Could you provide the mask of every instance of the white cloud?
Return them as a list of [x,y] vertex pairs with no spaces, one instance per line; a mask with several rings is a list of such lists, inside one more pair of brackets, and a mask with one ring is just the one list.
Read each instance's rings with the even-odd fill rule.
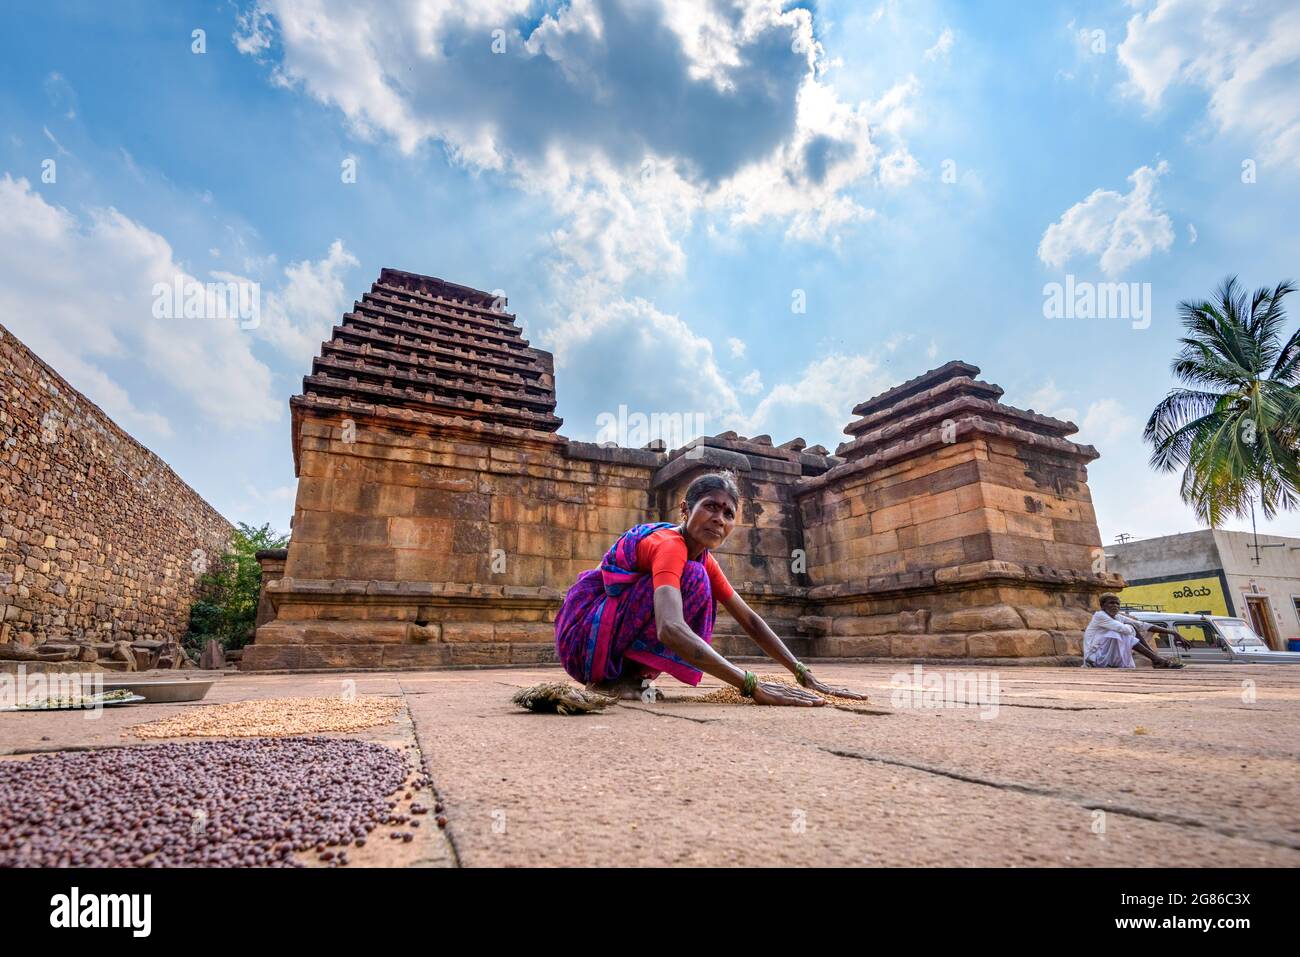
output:
[[1086,411],[1081,417],[1077,407],[1068,403],[1067,397],[1056,385],[1055,380],[1048,380],[1041,388],[1028,397],[1023,407],[1038,413],[1078,424],[1079,431],[1072,439],[1081,443],[1097,445],[1100,450],[1113,444],[1130,442],[1140,435],[1140,424],[1137,418],[1130,414],[1118,400],[1111,398],[1096,399],[1088,404]]
[[881,159],[880,164],[879,178],[882,185],[892,187],[896,187],[908,185],[920,174],[921,168],[918,161],[909,153],[905,150],[898,150],[890,153]]
[[1107,398],[1091,402],[1081,423],[1077,440],[1084,443],[1096,445],[1100,448],[1124,441],[1131,441],[1139,437],[1141,424],[1135,416],[1129,414],[1118,400]]
[[745,434],[769,433],[774,435],[793,435],[797,429],[814,444],[821,440],[832,447],[843,440],[842,429],[852,419],[851,410],[854,405],[896,384],[891,375],[883,371],[879,359],[870,355],[833,353],[809,363],[794,382],[783,382],[772,388],[750,415],[743,418],[740,429]]
[[259,57],[271,47],[273,28],[267,13],[255,6],[246,11],[241,10],[236,13],[236,31],[232,38],[238,51],[242,54]]
[[1155,188],[1158,178],[1168,172],[1168,164],[1162,160],[1154,169],[1147,166],[1140,167],[1128,178],[1134,187],[1126,194],[1099,189],[1066,211],[1058,221],[1047,228],[1038,247],[1039,258],[1047,265],[1058,268],[1077,254],[1099,255],[1099,266],[1108,275],[1119,274],[1158,251],[1166,251],[1173,245],[1174,233],[1171,218],[1155,206]]
[[954,36],[951,28],[945,27],[933,46],[926,50],[923,56],[925,60],[930,61],[938,59],[946,59],[954,43]]
[[887,352],[893,353],[901,346],[915,338],[914,334],[901,332],[897,332],[890,335],[883,344],[883,349]]
[[[834,244],[843,228],[873,218],[875,211],[861,205],[854,195],[854,186],[868,180],[887,187],[904,187],[920,174],[920,165],[902,142],[903,133],[916,119],[912,105],[920,89],[915,77],[909,77],[887,90],[878,100],[851,106],[839,100],[830,85],[808,82],[799,94],[799,127],[791,141],[767,159],[742,169],[710,197],[710,210],[729,210],[732,227],[753,226],[770,219],[787,221],[786,238],[798,241],[827,241]],[[872,128],[894,140],[898,145],[885,155],[871,135]]]
[[603,161],[592,159],[583,178],[561,165],[528,175],[525,184],[547,194],[564,221],[549,237],[557,260],[553,278],[566,285],[597,284],[611,292],[636,274],[679,274],[685,269],[685,255],[679,241],[700,199],[670,164],[651,163],[643,176],[624,177]]
[[1222,135],[1246,138],[1265,162],[1300,166],[1300,8],[1291,0],[1255,0],[1246,4],[1215,0],[1141,0],[1140,11],[1128,20],[1126,37],[1118,47],[1118,58],[1128,75],[1127,89],[1153,110],[1159,107],[1168,91],[1175,86],[1199,87],[1208,94],[1208,113]]
[[896,384],[896,377],[883,369],[878,357],[858,354],[831,354],[809,363],[793,381],[778,383],[746,414],[740,397],[760,395],[765,387],[757,369],[735,382],[719,368],[710,342],[696,335],[679,317],[663,313],[643,299],[593,304],[593,310],[572,316],[541,334],[542,345],[555,351],[557,371],[582,368],[583,376],[563,376],[566,408],[581,410],[580,417],[567,418],[564,433],[585,440],[594,437],[599,413],[617,413],[618,404],[627,404],[629,411],[650,414],[690,413],[705,418],[709,435],[731,428],[747,436],[766,432],[788,438],[801,433],[813,443],[838,444],[855,404]]
[[[1154,471],[1149,464],[1149,450],[1135,429],[1125,434],[1116,434],[1105,446],[1097,444],[1101,457],[1088,465],[1089,484],[1103,543],[1108,546],[1114,543],[1116,534],[1127,533],[1140,539],[1189,532],[1204,527],[1197,519],[1192,509],[1180,500],[1181,472],[1165,473]],[[1268,522],[1257,515],[1259,533],[1295,536],[1298,531],[1295,513],[1289,513]],[[1227,530],[1250,532],[1251,518],[1232,517],[1222,525]]]
[[734,337],[727,338],[727,343],[731,356],[738,359],[743,358],[746,352],[746,343],[741,339]]
[[583,369],[583,375],[562,378],[567,406],[580,410],[591,419],[566,421],[565,433],[580,439],[594,435],[597,415],[601,412],[616,412],[618,403],[644,413],[688,413],[706,416],[716,432],[730,428],[741,412],[735,388],[718,367],[710,340],[696,335],[679,317],[662,312],[644,299],[608,301],[595,297],[585,309],[545,330],[539,337],[545,347],[554,351],[556,369]]
[[[616,413],[619,403],[646,414],[692,413],[706,418],[710,435],[731,428],[747,436],[768,432],[779,442],[800,434],[813,444],[822,443],[832,448],[845,439],[843,428],[852,418],[852,406],[897,384],[901,377],[885,368],[879,355],[833,353],[809,362],[791,381],[779,382],[765,393],[761,372],[753,370],[736,382],[719,369],[709,340],[695,335],[679,317],[665,314],[643,299],[598,304],[600,311],[575,314],[542,334],[542,344],[555,352],[557,369],[583,369],[582,377],[563,377],[566,408],[581,410],[581,418],[566,419],[564,433],[579,438],[591,438],[596,430],[596,417],[603,412]],[[748,413],[740,398],[761,395]]]
[[107,413],[112,419],[129,432],[168,438],[175,434],[172,424],[163,413],[140,409],[132,400],[128,392],[101,369],[83,359],[60,342],[49,340],[33,342],[18,332],[11,321],[11,330],[30,348],[62,377]]
[[1109,545],[1117,533],[1124,532],[1145,537],[1190,530],[1196,526],[1189,511],[1179,501],[1177,479],[1155,473],[1147,465],[1138,422],[1115,399],[1105,398],[1092,401],[1083,417],[1053,380],[1049,380],[1023,401],[1011,401],[1010,405],[1078,424],[1081,428],[1070,440],[1095,446],[1101,457],[1089,465],[1089,484],[1104,543]]
[[[914,79],[897,86],[876,103],[843,103],[824,77],[830,62],[813,32],[811,12],[772,0],[659,0],[643,3],[605,3],[577,0],[534,19],[528,0],[453,5],[411,0],[392,3],[380,19],[343,0],[262,0],[239,20],[235,43],[242,52],[261,58],[277,36],[283,55],[275,78],[339,109],[357,135],[390,137],[408,154],[428,143],[440,143],[452,160],[471,169],[507,172],[528,189],[546,194],[570,218],[580,205],[616,233],[635,233],[648,223],[651,238],[641,244],[673,268],[681,256],[676,239],[700,208],[745,226],[771,218],[786,220],[792,238],[833,240],[836,229],[870,216],[849,192],[878,178],[893,185],[915,176],[916,164],[900,141],[893,144],[888,168],[876,169],[881,152],[871,128],[892,139],[913,116],[907,101],[917,90]],[[648,160],[660,182],[652,191],[638,186]],[[563,238],[571,243],[590,234],[578,223],[568,224]],[[604,248],[587,257],[606,262]]]
[[1067,405],[1064,393],[1058,388],[1053,380],[1048,380],[1043,386],[1027,398],[1023,406],[1016,402],[1011,404],[1037,413],[1069,421],[1077,421],[1079,412],[1074,407]]
[[62,112],[65,119],[74,121],[77,117],[77,95],[75,90],[62,74],[56,71],[48,74],[44,82],[43,86],[51,105],[54,109]]
[[1194,245],[1198,239],[1198,233],[1195,226],[1188,222],[1188,237],[1189,245]]
[[145,181],[145,175],[136,162],[132,154],[124,147],[119,147],[119,153],[122,159],[124,165],[130,174],[137,180],[143,182]]
[[43,133],[50,141],[54,146],[56,150],[56,154],[62,156],[70,156],[72,155],[61,143],[47,127],[43,127]]
[[353,301],[343,280],[343,273],[360,264],[337,238],[330,246],[326,257],[316,262],[306,260],[289,264],[283,271],[287,280],[281,289],[266,291],[262,308],[262,319],[256,334],[275,346],[298,367],[307,367],[319,352],[321,343],[330,338],[332,328]]
[[253,501],[261,505],[274,504],[292,506],[296,499],[297,485],[284,485],[262,489],[249,482],[244,482],[244,489],[247,496]]
[[284,532],[289,531],[296,499],[297,484],[261,487],[245,480],[242,487],[243,495],[239,496],[237,486],[227,490],[229,497],[224,513],[242,516],[248,523],[255,526],[265,522],[271,524],[273,530]]
[[[167,435],[170,428],[164,415],[145,406],[169,407],[156,391],[145,398],[143,384],[187,398],[209,421],[228,428],[252,427],[279,419],[283,402],[272,392],[270,371],[252,355],[248,334],[233,320],[155,319],[152,314],[154,284],[193,279],[176,262],[166,239],[112,208],[93,210],[83,219],[61,207],[50,204],[23,179],[14,180],[7,173],[0,181],[0,315],[9,329],[126,428]],[[135,369],[130,392],[115,380],[104,366],[110,362],[114,368]]]
[[1100,450],[1101,457],[1089,465],[1089,484],[1103,545],[1109,547],[1121,533],[1143,538],[1193,531],[1200,527],[1191,509],[1182,503],[1179,492],[1181,476],[1155,472],[1146,464],[1141,449],[1131,447],[1126,449]]
[[[814,34],[812,12],[774,0],[652,0],[610,3],[576,0],[538,15],[530,0],[499,0],[459,5],[413,0],[394,1],[380,18],[344,0],[257,0],[256,12],[240,19],[238,48],[262,62],[277,54],[272,78],[338,110],[356,136],[389,139],[408,155],[434,146],[472,173],[489,172],[548,202],[559,218],[550,233],[551,323],[536,338],[555,353],[557,368],[581,367],[585,375],[562,386],[567,435],[593,434],[595,414],[621,402],[648,412],[702,411],[723,430],[745,424],[738,397],[762,391],[757,371],[734,384],[721,374],[710,341],[694,333],[685,317],[669,315],[623,290],[635,278],[686,273],[684,239],[702,218],[709,241],[726,246],[738,231],[769,223],[783,225],[787,239],[835,245],[844,231],[873,217],[863,195],[878,186],[903,187],[922,173],[903,137],[917,120],[918,81],[906,76],[873,101],[845,102],[828,77],[834,66]],[[759,409],[828,403],[825,380],[775,389]],[[831,357],[826,370],[840,366],[866,373],[852,357]],[[859,396],[834,413],[838,428]],[[732,358],[744,358],[744,344],[727,343]]]

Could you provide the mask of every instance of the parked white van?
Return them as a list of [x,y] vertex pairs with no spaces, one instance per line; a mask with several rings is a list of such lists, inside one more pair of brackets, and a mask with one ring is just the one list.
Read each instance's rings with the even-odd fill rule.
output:
[[1300,652],[1275,651],[1242,619],[1234,617],[1141,611],[1123,611],[1130,617],[1177,631],[1181,637],[1175,640],[1163,635],[1155,636],[1157,649],[1162,652],[1176,652],[1181,660],[1193,662],[1287,663],[1300,664]]

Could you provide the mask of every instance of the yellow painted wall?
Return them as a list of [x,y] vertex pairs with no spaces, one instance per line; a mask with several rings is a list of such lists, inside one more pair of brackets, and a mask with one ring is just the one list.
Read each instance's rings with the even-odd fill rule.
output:
[[1160,606],[1164,611],[1174,613],[1194,613],[1208,610],[1212,614],[1225,616],[1229,614],[1221,583],[1217,575],[1155,584],[1129,586],[1118,594],[1122,602],[1128,603]]

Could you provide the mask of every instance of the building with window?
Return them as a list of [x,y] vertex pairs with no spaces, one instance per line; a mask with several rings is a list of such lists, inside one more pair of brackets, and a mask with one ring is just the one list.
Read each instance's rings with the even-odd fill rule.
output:
[[1119,597],[1130,607],[1170,612],[1227,615],[1243,618],[1275,650],[1285,650],[1289,639],[1300,638],[1300,538],[1206,529],[1199,531],[1111,545],[1106,548],[1107,571],[1121,574],[1128,584]]

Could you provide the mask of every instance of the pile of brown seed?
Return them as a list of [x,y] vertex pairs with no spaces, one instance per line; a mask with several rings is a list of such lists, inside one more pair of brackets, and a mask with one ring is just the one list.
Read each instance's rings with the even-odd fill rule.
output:
[[[324,860],[346,864],[346,852],[326,847],[364,841],[366,834],[389,821],[397,802],[391,797],[406,781],[409,772],[401,753],[382,745],[348,739],[312,738],[266,738],[216,742],[191,742],[45,754],[23,761],[0,761],[0,867],[217,866],[299,866],[292,853],[313,850]],[[419,774],[414,787],[427,786],[427,775]]]
[[268,737],[355,731],[387,723],[392,720],[401,708],[400,699],[370,696],[348,701],[340,697],[309,697],[262,699],[188,708],[168,718],[131,728],[137,737],[149,739],[183,737]]
[[[722,704],[753,704],[752,700],[743,696],[739,690],[729,685],[724,685],[718,689],[700,696],[688,699],[699,703]],[[760,683],[779,684],[796,687],[797,683],[790,674],[763,674],[757,676]],[[857,699],[848,699],[813,691],[820,697],[832,704],[843,701],[858,703]]]

